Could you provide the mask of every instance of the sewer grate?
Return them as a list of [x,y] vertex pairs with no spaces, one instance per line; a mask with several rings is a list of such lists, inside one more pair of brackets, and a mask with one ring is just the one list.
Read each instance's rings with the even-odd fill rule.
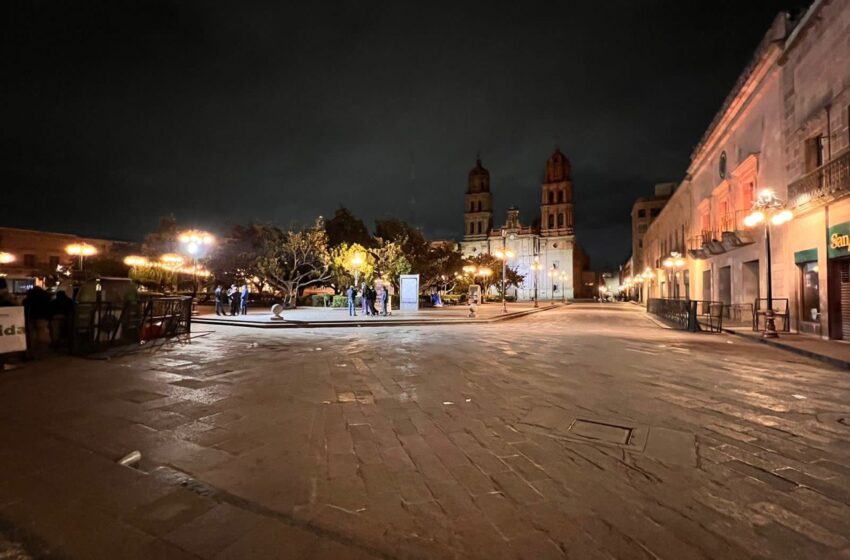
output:
[[605,423],[588,420],[576,419],[568,429],[569,433],[585,438],[602,441],[619,445],[628,445],[632,434],[632,428]]

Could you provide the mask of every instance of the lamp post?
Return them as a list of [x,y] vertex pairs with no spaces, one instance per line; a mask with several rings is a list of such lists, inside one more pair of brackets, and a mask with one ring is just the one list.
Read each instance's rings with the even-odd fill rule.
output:
[[539,262],[539,257],[535,255],[534,260],[530,266],[533,276],[534,303],[534,308],[538,307],[538,273],[542,266]]
[[351,267],[354,271],[354,282],[355,286],[359,286],[359,276],[361,267],[364,261],[363,256],[360,251],[356,251],[351,259]]
[[648,301],[649,297],[649,290],[651,286],[651,280],[653,276],[652,270],[647,266],[641,275],[643,283],[646,287],[646,297],[643,296],[643,287],[641,290],[641,301]]
[[785,208],[784,202],[778,198],[772,189],[762,189],[753,205],[752,211],[744,220],[744,226],[752,228],[760,224],[764,225],[766,257],[767,264],[766,268],[767,280],[767,309],[765,315],[765,328],[762,334],[763,338],[779,338],[775,326],[775,313],[773,308],[771,248],[771,224],[778,227],[794,218],[792,212]]
[[193,296],[197,295],[198,288],[197,273],[197,263],[198,255],[202,252],[204,247],[211,245],[214,241],[213,236],[207,232],[199,230],[188,230],[178,234],[178,240],[192,258],[193,266]]
[[674,290],[674,299],[679,299],[679,294],[678,271],[684,266],[685,262],[680,252],[670,252],[670,256],[664,260],[662,264],[668,271],[668,287],[671,283],[671,279],[675,279]]
[[66,253],[72,256],[79,257],[79,270],[82,272],[84,265],[84,257],[96,255],[98,250],[93,246],[84,242],[77,243],[69,244],[65,249]]
[[554,299],[555,291],[557,291],[557,286],[556,281],[558,277],[558,273],[557,269],[553,266],[554,267],[547,272],[547,276],[551,279],[552,285],[552,290],[550,296],[550,303],[554,303]]
[[566,272],[562,271],[559,276],[561,281],[560,283],[561,289],[562,303],[565,303],[565,288],[564,290],[565,283],[567,276]]
[[[507,259],[514,256],[512,252],[507,250],[506,246],[506,242],[509,236],[507,229],[503,227],[501,230],[502,250],[495,253],[497,257],[502,260],[502,276],[501,280],[502,288],[502,295],[503,313],[507,313],[506,302],[506,277]],[[513,239],[513,234],[510,234],[510,238]]]

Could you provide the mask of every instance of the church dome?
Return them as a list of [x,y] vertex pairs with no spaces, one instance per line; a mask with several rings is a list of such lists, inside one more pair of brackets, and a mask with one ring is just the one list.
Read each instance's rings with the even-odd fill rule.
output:
[[557,147],[552,156],[547,160],[546,169],[545,182],[548,183],[565,181],[570,180],[571,164],[569,160]]
[[490,182],[490,175],[488,170],[484,168],[479,157],[477,160],[476,166],[469,172],[468,187],[468,193],[476,193],[489,192]]

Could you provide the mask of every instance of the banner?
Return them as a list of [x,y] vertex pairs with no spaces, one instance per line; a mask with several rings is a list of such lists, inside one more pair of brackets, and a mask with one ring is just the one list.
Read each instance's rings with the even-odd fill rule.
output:
[[0,307],[0,354],[15,352],[26,351],[25,315],[23,307]]

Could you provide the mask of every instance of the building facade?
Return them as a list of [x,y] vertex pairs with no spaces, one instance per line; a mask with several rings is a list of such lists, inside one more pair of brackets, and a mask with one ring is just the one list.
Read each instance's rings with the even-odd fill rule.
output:
[[641,271],[645,268],[643,239],[650,225],[660,213],[675,190],[677,185],[673,182],[655,184],[652,197],[640,198],[634,203],[631,214],[632,222],[632,241],[631,268],[637,271]]
[[[505,248],[515,256],[507,262],[524,277],[524,282],[514,291],[518,300],[533,300],[536,282],[538,299],[573,299],[578,295],[585,297],[581,271],[587,268],[587,258],[577,244],[573,224],[573,190],[570,161],[557,148],[546,163],[541,191],[540,217],[539,226],[522,225],[517,208],[509,209],[504,225],[493,228],[492,195],[490,191],[490,176],[479,160],[470,172],[464,203],[464,236],[460,246],[464,257],[473,257],[480,254],[493,254]],[[534,262],[540,263],[540,270],[535,273],[531,268]]]
[[832,338],[850,338],[850,252],[842,245],[845,235],[850,236],[850,43],[850,2],[817,1],[796,21],[781,13],[775,20],[692,155],[686,176],[657,219],[649,226],[643,240],[648,278],[643,287],[649,297],[676,297],[723,302],[729,320],[745,320],[752,316],[752,308],[765,308],[767,289],[767,253],[763,226],[752,228],[743,223],[760,191],[768,189],[775,193],[795,215],[789,223],[771,227],[771,261],[774,308],[788,316],[789,328]]
[[66,246],[75,243],[85,243],[94,247],[98,255],[122,257],[134,250],[134,244],[126,242],[83,237],[72,234],[39,231],[15,228],[0,227],[0,252],[10,253],[15,259],[11,262],[0,265],[0,272],[9,276],[41,277],[55,273],[57,266],[72,264],[75,258],[66,253]]

